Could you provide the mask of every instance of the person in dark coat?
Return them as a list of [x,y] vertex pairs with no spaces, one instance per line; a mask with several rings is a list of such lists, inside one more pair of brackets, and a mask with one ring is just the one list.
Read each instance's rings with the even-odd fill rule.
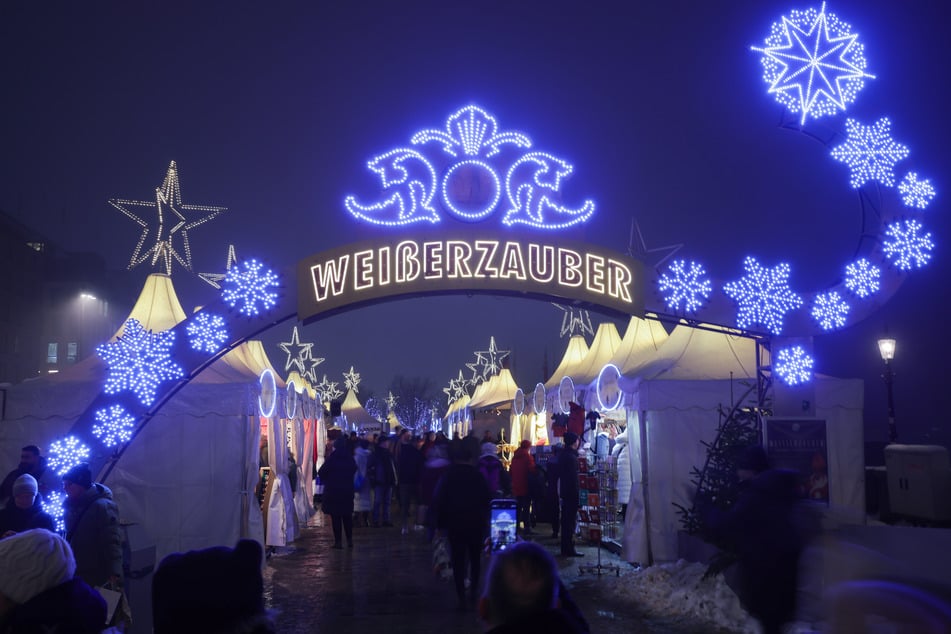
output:
[[558,461],[563,450],[563,445],[557,444],[552,446],[552,453],[545,465],[546,488],[545,501],[552,528],[552,538],[558,539],[560,531],[560,502],[558,488]]
[[423,461],[422,452],[417,448],[411,431],[404,429],[400,436],[400,444],[398,456],[396,460],[398,485],[398,497],[402,534],[409,533],[410,514],[411,506],[414,500],[418,506],[418,490]]
[[37,481],[29,474],[22,474],[13,484],[11,502],[0,511],[0,539],[30,529],[41,528],[53,531],[55,526],[53,518],[42,510]]
[[77,567],[76,574],[92,587],[107,586],[117,590],[121,589],[123,569],[122,536],[119,524],[119,513],[110,489],[101,483],[93,482],[89,464],[82,463],[67,471],[62,477],[67,498],[64,503],[66,536],[74,554]]
[[319,469],[318,474],[324,486],[322,509],[324,513],[330,515],[334,539],[333,549],[342,549],[341,534],[341,527],[346,536],[348,548],[353,548],[352,530],[353,526],[354,476],[357,470],[357,465],[349,449],[349,440],[342,435],[334,441],[334,450]]
[[[437,486],[433,502],[435,509],[437,528],[446,532],[449,541],[454,581],[460,611],[475,605],[478,590],[482,549],[489,532],[491,494],[485,480],[474,464],[480,448],[478,441],[474,436],[452,442],[450,449],[452,463]],[[465,586],[467,569],[469,573],[469,602],[466,601]]]
[[34,477],[37,481],[39,494],[44,500],[49,500],[51,493],[61,491],[61,480],[54,470],[47,466],[47,459],[41,455],[38,447],[34,445],[29,445],[21,448],[20,461],[17,468],[9,472],[0,484],[0,508],[11,503],[12,489],[14,483],[21,475],[28,474]]
[[733,507],[726,513],[709,512],[706,525],[715,533],[729,541],[737,554],[742,587],[741,595],[748,610],[762,625],[764,634],[775,634],[782,631],[783,624],[794,618],[798,563],[802,545],[800,530],[801,522],[798,516],[797,473],[790,471],[771,469],[766,452],[760,445],[744,449],[737,461],[737,476],[740,481],[740,491]]
[[535,476],[537,471],[534,459],[530,451],[531,441],[523,440],[513,455],[510,468],[512,492],[517,502],[517,516],[523,527],[522,533],[526,535],[532,535],[531,511],[532,501],[531,479]]
[[577,513],[579,505],[578,460],[578,449],[580,442],[579,436],[569,430],[564,437],[564,448],[559,455],[557,468],[559,493],[561,504],[561,556],[580,557],[584,555],[576,550],[574,543]]
[[380,437],[376,446],[368,461],[368,473],[373,491],[372,526],[377,527],[381,526],[388,527],[393,525],[390,518],[390,507],[393,488],[397,483],[396,467],[393,456],[389,448],[391,439],[385,435]]
[[31,529],[0,540],[0,634],[48,633],[97,634],[104,629],[107,615],[106,603],[100,595],[80,578],[76,576],[76,563],[71,549],[66,540],[57,534],[44,529]]

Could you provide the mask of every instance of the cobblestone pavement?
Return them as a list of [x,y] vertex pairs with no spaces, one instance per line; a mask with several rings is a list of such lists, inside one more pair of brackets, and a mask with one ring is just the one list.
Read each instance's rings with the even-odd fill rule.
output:
[[[420,531],[402,535],[399,528],[354,528],[354,550],[335,550],[330,548],[333,541],[328,518],[319,513],[302,529],[300,537],[290,546],[271,555],[265,570],[265,590],[268,606],[277,612],[276,619],[279,633],[332,632],[336,634],[376,632],[391,634],[427,632],[473,634],[483,631],[474,612],[458,613],[452,583],[438,579],[431,570],[431,547]],[[586,557],[575,559],[558,558],[563,577],[595,633],[631,633],[668,634],[699,631],[686,624],[645,617],[635,605],[621,603],[607,592],[609,585],[622,582],[613,571],[580,574],[579,565],[597,565],[597,549],[593,546],[581,546]],[[601,562],[607,565],[630,566],[602,547]],[[557,543],[546,536],[538,541],[553,553],[557,553]]]

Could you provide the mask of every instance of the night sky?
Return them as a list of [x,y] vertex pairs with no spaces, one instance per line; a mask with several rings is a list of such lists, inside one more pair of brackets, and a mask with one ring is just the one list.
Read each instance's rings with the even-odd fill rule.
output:
[[[789,261],[793,287],[804,292],[832,285],[856,250],[862,221],[858,196],[848,185],[849,172],[813,136],[781,127],[784,109],[767,94],[756,46],[782,14],[816,5],[761,0],[677,2],[445,2],[229,3],[64,3],[56,9],[37,3],[4,3],[0,10],[0,66],[4,83],[0,138],[0,208],[71,250],[98,252],[116,269],[126,267],[139,234],[138,227],[107,203],[108,198],[149,199],[171,160],[178,162],[184,203],[227,206],[227,213],[190,233],[196,272],[221,272],[229,243],[241,258],[255,256],[281,269],[326,248],[386,234],[347,215],[341,201],[350,193],[369,199],[379,191],[365,161],[408,142],[415,130],[442,127],[449,114],[470,103],[492,112],[502,128],[524,132],[536,146],[573,162],[576,171],[563,188],[567,201],[595,200],[599,207],[590,223],[565,235],[627,253],[633,219],[639,224],[648,248],[683,243],[677,256],[701,261],[718,281],[738,279],[747,254],[769,265]],[[909,168],[930,179],[939,196],[920,216],[938,242],[931,265],[912,273],[884,308],[857,324],[815,340],[818,372],[866,379],[866,439],[885,440],[886,407],[876,340],[885,328],[898,340],[895,392],[899,434],[903,442],[951,444],[944,397],[945,379],[948,257],[949,120],[947,11],[939,1],[843,0],[826,6],[859,34],[873,75],[847,112],[806,126],[806,131],[843,130],[847,115],[868,124],[888,115],[894,137],[909,147],[912,155],[895,169],[899,179]],[[403,300],[354,311],[305,326],[302,339],[315,342],[315,355],[328,359],[317,370],[340,382],[351,365],[362,375],[364,389],[383,397],[393,375],[430,376],[441,389],[494,338],[511,356],[516,381],[527,391],[559,362],[566,341],[558,338],[563,314],[548,303],[477,296]],[[178,267],[172,274],[185,309],[207,302],[214,290]],[[285,357],[276,344],[290,339],[291,320],[263,335],[267,351],[280,371]],[[651,291],[647,308],[663,309],[658,295]],[[143,264],[129,274],[142,281],[150,270]]]

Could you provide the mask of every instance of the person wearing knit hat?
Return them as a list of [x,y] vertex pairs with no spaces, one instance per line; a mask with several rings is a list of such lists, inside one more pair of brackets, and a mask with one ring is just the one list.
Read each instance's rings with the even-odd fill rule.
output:
[[29,474],[23,474],[16,479],[12,488],[12,500],[0,512],[0,539],[29,529],[42,528],[52,531],[55,525],[53,518],[43,511],[38,493],[38,484],[35,478]]
[[152,591],[153,634],[174,634],[243,632],[261,634],[275,632],[275,627],[264,605],[262,567],[262,547],[257,541],[240,539],[235,548],[216,547],[168,555],[162,560],[153,578]]
[[62,475],[67,498],[64,503],[66,538],[73,550],[77,565],[77,575],[91,586],[110,586],[114,589],[120,589],[122,576],[122,538],[119,525],[119,514],[110,489],[101,483],[93,482],[89,464],[79,464]]
[[72,550],[66,541],[57,534],[44,529],[31,529],[0,540],[0,632],[67,631],[82,634],[102,631],[105,625],[107,605],[100,595],[81,580],[74,577],[76,566]]

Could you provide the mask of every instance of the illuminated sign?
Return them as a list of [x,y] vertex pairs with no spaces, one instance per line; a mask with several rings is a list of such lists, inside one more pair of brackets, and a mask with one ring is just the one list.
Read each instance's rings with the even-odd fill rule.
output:
[[451,293],[486,293],[518,295],[550,300],[567,298],[627,315],[643,314],[644,274],[641,263],[624,255],[589,245],[560,240],[552,242],[484,237],[446,237],[366,242],[340,247],[306,258],[298,264],[298,318],[302,321],[347,306],[405,295]]

